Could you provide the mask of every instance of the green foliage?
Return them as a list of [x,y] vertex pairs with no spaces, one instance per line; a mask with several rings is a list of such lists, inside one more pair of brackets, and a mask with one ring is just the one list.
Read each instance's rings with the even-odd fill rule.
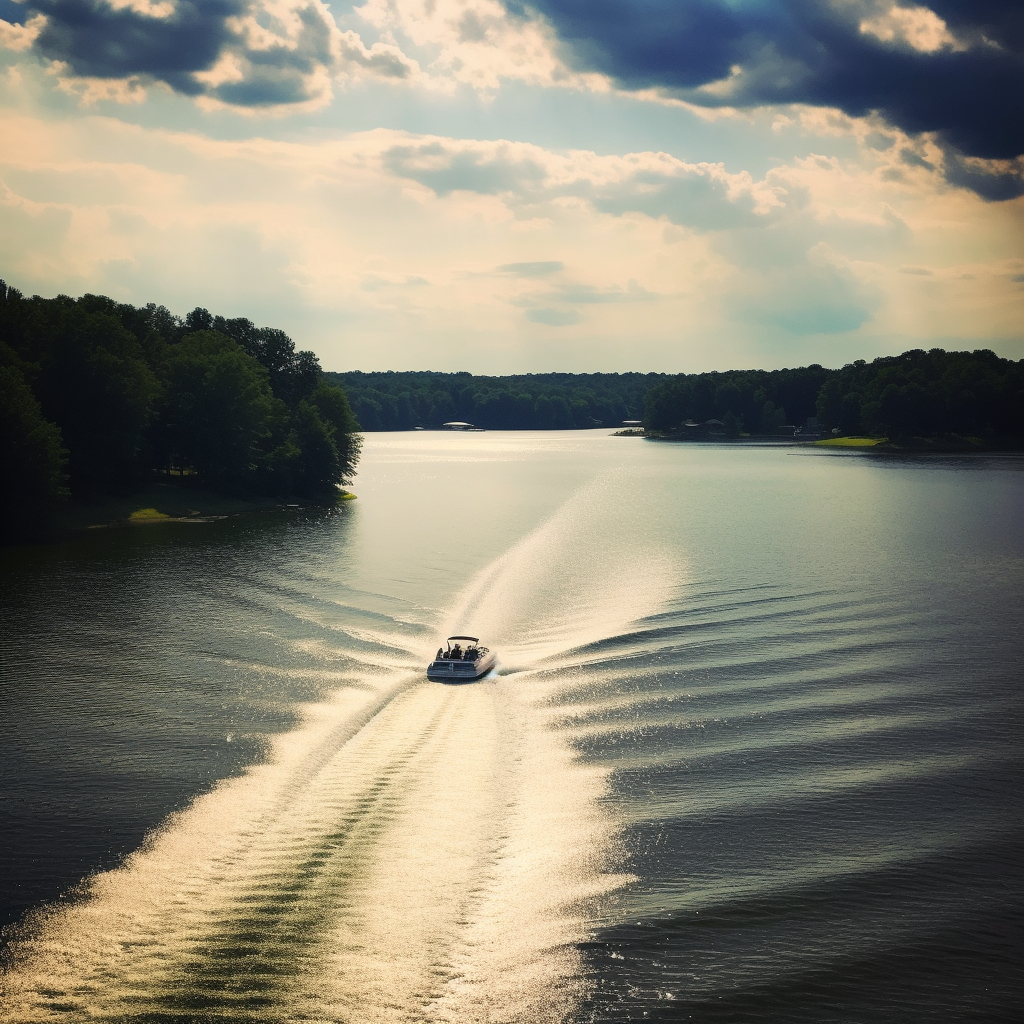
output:
[[854,437],[836,437],[834,438],[824,439],[813,442],[816,446],[826,447],[847,448],[863,448],[874,447],[881,443],[884,439],[876,438]]
[[1024,405],[1024,361],[1004,360],[988,350],[956,352],[911,350],[899,356],[878,358],[868,365],[862,359],[835,371],[823,387],[817,402],[818,418],[826,429],[837,427],[843,435],[864,432],[899,439],[952,434],[976,436],[980,438],[1020,438],[1024,432],[1021,416]]
[[170,516],[161,512],[155,508],[150,507],[136,510],[129,515],[129,521],[134,523],[143,522],[155,522],[170,519]]
[[743,418],[733,413],[730,408],[730,411],[726,412],[723,419],[726,436],[732,438],[738,438],[742,432],[743,424]]
[[298,467],[297,492],[312,497],[325,496],[333,492],[341,473],[340,457],[335,440],[335,430],[321,415],[317,407],[303,399],[299,404],[295,421],[298,447],[301,451]]
[[679,430],[686,421],[702,423],[714,418],[724,422],[728,434],[731,415],[753,434],[774,434],[785,424],[801,425],[815,414],[817,395],[831,372],[816,363],[807,367],[770,371],[758,370],[681,374],[654,385],[645,397],[644,410],[645,427],[667,433]]
[[809,417],[817,417],[820,429],[851,435],[864,433],[896,439],[954,434],[1008,440],[1022,437],[1021,411],[1024,407],[1024,363],[1002,359],[990,351],[951,352],[935,349],[928,352],[913,350],[898,356],[856,361],[838,370],[827,370],[818,365],[773,371],[754,370],[685,375],[669,378],[651,388],[645,399],[645,424],[648,429],[670,433],[679,432],[686,420],[702,423],[711,418],[724,420],[728,434],[731,413],[753,434],[775,435],[785,423],[802,426]]
[[44,419],[41,408],[17,367],[12,365],[0,365],[0,477],[3,481],[3,498],[0,504],[0,530],[3,538],[34,533],[46,528],[56,510],[67,497],[65,466],[67,454],[63,447],[60,429],[55,424]]
[[359,458],[362,441],[359,431],[359,425],[353,412],[345,391],[337,387],[321,381],[311,395],[310,402],[322,418],[333,429],[333,440],[338,453],[337,478],[343,483],[350,483]]
[[67,463],[73,497],[133,491],[155,472],[181,471],[207,487],[224,490],[335,499],[338,484],[351,478],[360,454],[359,427],[343,391],[326,384],[314,353],[298,351],[284,331],[256,327],[250,320],[219,318],[199,306],[181,320],[157,304],[136,307],[102,296],[27,298],[0,280],[0,363],[4,368],[4,460],[25,509],[53,508],[64,493],[63,466]]
[[2,519],[7,535],[43,525],[68,493],[80,497],[134,489],[154,472],[182,471],[209,487],[333,501],[339,484],[351,480],[360,454],[360,430],[397,430],[461,419],[494,429],[583,428],[643,417],[648,430],[677,433],[688,422],[723,421],[727,436],[773,433],[816,415],[823,430],[901,438],[954,434],[993,439],[1021,439],[1024,402],[1024,363],[1001,359],[991,352],[913,351],[828,371],[819,365],[791,369],[692,374],[533,374],[493,377],[431,372],[323,374],[314,353],[298,351],[285,333],[241,318],[227,319],[198,307],[181,320],[155,303],[138,308],[103,296],[27,298],[0,280],[0,392],[3,420],[2,458],[7,494]]
[[782,407],[776,407],[772,401],[768,400],[763,405],[761,419],[761,432],[765,434],[777,434],[786,422],[786,410]]
[[560,429],[617,426],[622,420],[641,417],[644,394],[652,384],[666,379],[664,374],[530,374],[501,377],[475,376],[466,372],[442,373],[425,371],[364,373],[359,371],[324,376],[344,387],[360,425],[366,431],[411,429],[416,426],[437,427],[450,420],[464,420],[489,429]]
[[148,430],[155,417],[160,388],[140,343],[112,311],[117,304],[103,297],[86,296],[78,302],[61,295],[54,300],[24,299],[18,291],[1,286],[0,291],[0,338],[18,357],[27,382],[41,405],[44,417],[58,425],[69,452],[69,470],[73,493],[85,495],[106,492],[137,483],[147,466]]
[[172,463],[193,468],[207,484],[234,490],[252,489],[275,434],[281,433],[288,419],[283,403],[273,397],[267,370],[228,337],[210,329],[188,335],[174,347],[168,359],[165,409],[166,427],[170,441]]
[[293,411],[298,408],[298,403],[312,394],[319,384],[322,372],[315,354],[309,351],[296,351],[294,344],[286,333],[274,328],[259,328],[245,318],[226,319],[219,316],[212,316],[204,309],[198,308],[188,315],[192,323],[201,323],[207,325],[202,329],[213,329],[231,338],[267,370],[273,394]]

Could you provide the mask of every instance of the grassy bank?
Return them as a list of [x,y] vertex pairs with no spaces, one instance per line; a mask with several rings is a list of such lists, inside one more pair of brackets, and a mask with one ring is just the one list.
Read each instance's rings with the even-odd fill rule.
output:
[[1024,450],[1024,441],[1015,437],[991,437],[985,438],[952,434],[906,437],[895,439],[883,437],[837,437],[810,443],[815,446],[851,449],[874,449],[880,452],[899,453],[930,453],[941,454],[1019,452]]
[[857,437],[837,437],[811,442],[814,446],[825,447],[850,448],[868,448],[887,443],[887,439],[883,438]]
[[268,497],[228,497],[199,489],[164,483],[157,483],[144,490],[130,495],[104,498],[93,501],[72,501],[58,516],[56,526],[62,531],[119,526],[144,526],[162,523],[193,520],[198,521],[224,516],[278,508],[284,503]]
[[[108,497],[93,501],[72,501],[60,513],[55,524],[59,532],[110,527],[145,527],[171,522],[200,522],[223,517],[297,506],[275,498],[264,496],[228,496],[205,490],[172,479],[155,483],[143,490],[126,496]],[[356,496],[342,491],[338,500],[348,500]]]

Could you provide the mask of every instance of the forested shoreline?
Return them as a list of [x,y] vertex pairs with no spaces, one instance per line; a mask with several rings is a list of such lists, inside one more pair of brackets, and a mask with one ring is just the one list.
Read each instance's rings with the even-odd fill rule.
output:
[[644,421],[647,430],[669,436],[685,436],[688,425],[720,420],[723,432],[731,436],[791,434],[811,420],[817,430],[848,435],[865,434],[905,443],[935,438],[969,438],[998,447],[1019,447],[1024,439],[1024,361],[1005,360],[989,350],[950,353],[939,349],[911,350],[897,356],[880,357],[869,363],[861,359],[834,371],[815,364],[797,369],[733,371],[678,375],[653,386],[645,398]]
[[497,376],[422,371],[325,373],[326,377],[344,388],[362,429],[369,431],[440,427],[446,421],[461,420],[489,429],[578,429],[619,426],[623,420],[642,420],[649,434],[672,437],[703,436],[696,428],[713,421],[716,432],[735,437],[792,435],[795,427],[850,435],[862,433],[901,441],[957,435],[1013,448],[1021,443],[1024,402],[1024,362],[1004,359],[987,350],[952,352],[934,349],[853,362],[837,370],[818,365],[774,370],[742,370],[670,375],[661,373],[549,373]]
[[659,373],[546,373],[499,376],[473,375],[467,372],[448,373],[427,371],[350,372],[324,375],[345,389],[362,429],[372,431],[438,427],[447,421],[465,421],[489,429],[579,429],[618,425],[624,419],[641,419],[644,409],[644,397],[651,387],[669,377]]
[[90,500],[138,491],[160,475],[226,495],[258,495],[332,502],[354,471],[360,448],[359,428],[344,391],[326,381],[315,354],[298,350],[284,331],[256,326],[246,318],[223,318],[198,307],[182,319],[152,303],[140,308],[101,295],[28,297],[0,281],[0,407],[4,488],[1,535],[6,539],[45,533],[57,510],[69,499]]
[[551,373],[493,376],[425,371],[324,373],[312,351],[300,351],[283,331],[197,309],[182,318],[153,303],[138,308],[101,295],[26,297],[0,280],[0,467],[4,481],[2,537],[8,540],[45,532],[55,513],[70,498],[85,501],[132,493],[161,477],[226,495],[263,495],[331,503],[354,472],[360,449],[360,430],[403,430],[461,420],[491,429],[585,429],[642,419],[649,436],[678,439],[715,433],[735,437],[792,435],[799,426],[842,435],[866,434],[906,443],[922,439],[969,439],[984,446],[1018,448],[1024,446],[1024,362],[1001,358],[990,351],[956,352],[915,350],[831,370],[817,364],[790,369],[683,373]]

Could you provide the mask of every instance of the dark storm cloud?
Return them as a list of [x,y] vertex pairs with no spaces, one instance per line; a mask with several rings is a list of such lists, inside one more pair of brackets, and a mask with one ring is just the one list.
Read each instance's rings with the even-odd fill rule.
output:
[[[627,88],[663,88],[699,105],[746,107],[783,102],[837,107],[854,117],[877,111],[885,120],[909,133],[934,132],[949,154],[947,176],[993,199],[1024,192],[1020,171],[997,169],[988,183],[983,166],[962,164],[962,156],[1004,161],[1024,154],[1024,4],[1017,0],[926,0],[923,6],[943,20],[956,42],[922,51],[897,33],[887,39],[860,29],[862,22],[887,16],[893,6],[884,0],[771,0],[533,0],[532,5],[552,22],[576,66],[606,73]],[[908,0],[904,6],[911,11],[919,6]]]
[[94,0],[28,0],[26,7],[47,16],[47,24],[35,42],[36,49],[48,58],[65,62],[77,75],[102,78],[124,78],[139,75],[164,81],[180,92],[196,95],[206,90],[192,75],[211,68],[233,36],[226,24],[227,18],[242,14],[246,6],[243,0],[179,0],[170,17],[160,18],[142,15],[131,9],[114,10],[108,4]]
[[11,0],[0,0],[0,18],[11,24],[22,24],[28,19],[29,15],[24,6]]
[[[45,14],[45,25],[35,41],[35,50],[47,58],[64,63],[73,75],[105,79],[139,78],[164,82],[182,94],[208,96],[236,106],[255,107],[304,103],[323,92],[323,72],[333,72],[343,62],[359,65],[385,77],[404,77],[409,71],[408,62],[393,48],[377,46],[368,51],[352,33],[341,34],[325,11],[316,3],[299,0],[288,10],[289,24],[282,23],[257,0],[177,0],[152,5],[149,13],[126,6],[116,10],[107,0],[25,0],[24,14]],[[211,82],[203,78],[226,54],[234,59],[235,72],[228,81]],[[250,42],[244,25],[258,24],[265,37],[258,46]]]

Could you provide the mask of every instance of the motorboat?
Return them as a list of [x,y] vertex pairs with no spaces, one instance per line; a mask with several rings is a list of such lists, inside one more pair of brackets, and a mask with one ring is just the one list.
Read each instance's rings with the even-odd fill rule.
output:
[[496,662],[496,655],[486,647],[479,646],[479,638],[468,636],[454,636],[448,637],[444,648],[439,648],[436,657],[427,668],[427,678],[436,681],[469,681],[479,679],[492,669]]

